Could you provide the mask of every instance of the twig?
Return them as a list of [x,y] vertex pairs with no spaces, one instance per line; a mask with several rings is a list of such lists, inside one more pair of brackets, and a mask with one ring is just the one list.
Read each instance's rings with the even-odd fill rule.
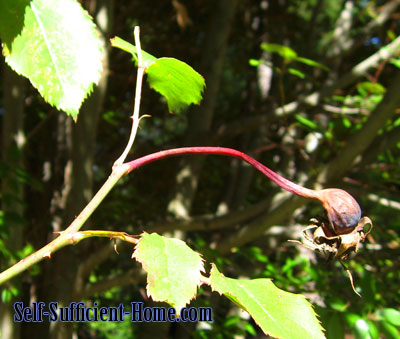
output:
[[145,71],[145,67],[143,64],[142,54],[140,40],[139,36],[140,30],[138,26],[136,26],[134,31],[135,41],[138,59],[138,66],[136,88],[135,97],[135,101],[133,114],[131,118],[132,120],[132,126],[130,135],[129,140],[125,149],[119,158],[115,161],[114,166],[123,164],[128,154],[131,149],[136,136],[139,125],[140,120],[139,116],[141,95],[141,91],[144,73]]
[[[77,217],[60,236],[29,256],[20,261],[0,274],[0,285],[37,263],[41,261],[45,258],[50,258],[53,253],[66,246],[76,243],[76,239],[73,238],[87,220],[98,206],[119,180],[123,176],[128,173],[128,166],[123,163],[132,146],[136,135],[140,120],[139,115],[142,82],[145,69],[143,65],[142,55],[139,36],[139,27],[135,27],[134,33],[138,56],[138,69],[136,86],[134,112],[132,116],[132,128],[129,141],[125,150],[118,160],[114,163],[111,174],[107,180],[88,204]],[[103,236],[99,233],[91,236]],[[83,238],[90,236],[83,234]]]

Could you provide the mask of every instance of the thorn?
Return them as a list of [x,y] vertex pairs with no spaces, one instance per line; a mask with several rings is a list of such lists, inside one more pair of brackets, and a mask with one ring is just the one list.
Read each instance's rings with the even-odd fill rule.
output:
[[117,249],[117,243],[115,238],[113,239],[114,245],[114,250],[119,256],[119,253]]
[[51,252],[49,251],[47,252],[44,254],[43,253],[43,258],[46,258],[51,259]]

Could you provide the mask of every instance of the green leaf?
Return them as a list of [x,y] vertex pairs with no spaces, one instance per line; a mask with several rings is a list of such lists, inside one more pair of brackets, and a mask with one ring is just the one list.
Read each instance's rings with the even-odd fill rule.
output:
[[191,67],[183,62],[173,58],[159,58],[147,68],[146,72],[148,75],[148,81],[151,87],[162,95],[167,99],[169,111],[172,112],[179,112],[190,104],[199,104],[202,98],[202,94],[205,84],[204,78]]
[[295,118],[302,124],[314,130],[318,129],[318,125],[314,122],[303,116],[299,114],[295,114]]
[[201,272],[204,272],[204,268],[203,261],[200,255],[192,250],[181,240],[163,237],[155,233],[151,234],[143,233],[136,247],[132,257],[142,264],[143,269],[147,272],[147,293],[156,301],[166,302],[175,308],[177,312],[194,298],[197,292],[197,288],[200,284]]
[[297,69],[289,67],[288,70],[289,73],[302,79],[304,79],[306,77],[305,73],[304,73]]
[[359,318],[356,322],[354,326],[353,330],[355,334],[356,339],[370,339],[372,338],[370,332],[369,324],[365,319]]
[[215,265],[213,265],[210,276],[210,281],[212,289],[217,292],[226,296],[240,307],[249,313],[265,333],[274,337],[295,339],[300,338],[325,338],[321,326],[311,305],[304,296],[283,291],[278,288],[268,279],[242,280],[227,278],[219,272]]
[[374,321],[368,319],[367,321],[369,326],[369,332],[372,339],[379,339],[379,329],[377,325]]
[[76,118],[83,101],[92,90],[93,84],[98,82],[102,69],[102,50],[99,35],[90,17],[75,0],[52,0],[12,1],[0,0],[0,31],[3,42],[3,51],[7,64],[18,73],[28,78],[32,84],[40,93],[46,101]]
[[387,339],[399,339],[400,337],[398,329],[390,323],[385,321],[381,321],[380,323],[381,329],[384,335],[385,335],[384,338]]
[[[146,68],[145,72],[148,76],[149,86],[159,93],[167,99],[168,107],[170,112],[179,112],[191,104],[199,104],[202,98],[202,94],[205,84],[204,78],[191,67],[183,62],[173,58],[156,58],[150,54],[142,50],[143,63]],[[111,42],[112,46],[117,47],[132,54],[137,65],[137,51],[135,46],[116,36]]]
[[257,67],[264,62],[260,61],[262,60],[254,59],[249,59],[249,65],[255,67]]
[[[113,47],[119,48],[131,54],[132,54],[133,57],[137,65],[137,47],[124,40],[118,37],[114,37],[114,38],[110,40]],[[143,63],[146,68],[150,66],[151,64],[157,60],[157,58],[146,52],[142,50],[142,53]]]
[[294,60],[297,58],[297,54],[292,48],[282,45],[271,43],[263,43],[262,45],[261,43],[261,48],[265,51],[272,53],[276,53],[280,55],[283,58],[289,60]]
[[389,58],[389,62],[398,68],[400,68],[400,59],[392,58],[390,60]]
[[308,66],[320,68],[326,71],[329,71],[329,68],[322,64],[318,62],[311,59],[306,58],[302,57],[299,57],[295,58],[295,61],[308,65]]
[[395,326],[400,326],[400,311],[393,308],[386,308],[378,311],[377,314],[380,318],[385,320]]
[[357,91],[363,96],[372,94],[381,95],[385,93],[386,91],[385,87],[378,83],[368,82],[362,82],[357,84]]

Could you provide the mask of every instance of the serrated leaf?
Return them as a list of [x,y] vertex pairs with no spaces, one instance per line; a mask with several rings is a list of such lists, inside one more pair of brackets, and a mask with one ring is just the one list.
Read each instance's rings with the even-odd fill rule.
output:
[[205,84],[204,78],[191,67],[183,62],[173,58],[159,58],[147,68],[146,72],[148,76],[148,81],[151,87],[162,95],[167,99],[169,111],[172,112],[179,112],[183,109],[191,104],[199,104],[202,98],[202,94]]
[[[137,47],[124,40],[118,37],[114,37],[114,38],[110,40],[113,47],[119,48],[131,54],[133,57],[137,65],[138,58],[137,55]],[[150,66],[153,62],[155,62],[157,58],[146,52],[142,50],[141,52],[142,52],[143,63],[146,68]]]
[[167,238],[154,233],[151,234],[143,233],[136,247],[132,257],[142,264],[143,269],[147,272],[147,293],[156,301],[167,302],[176,309],[177,313],[195,297],[200,282],[201,272],[204,272],[203,260],[199,254],[188,247],[185,242],[178,239]]
[[75,0],[53,0],[11,1],[1,0],[0,5],[0,31],[3,44],[3,52],[6,58],[6,62],[18,73],[28,78],[32,84],[40,93],[47,102],[71,115],[75,118],[83,101],[91,91],[94,83],[97,83],[100,77],[102,68],[102,50],[99,35],[90,17]]
[[261,48],[265,51],[269,52],[270,53],[275,53],[279,54],[282,58],[289,60],[293,60],[297,58],[297,53],[291,48],[287,46],[271,43],[263,43],[262,45],[261,43]]
[[210,276],[210,283],[213,290],[223,294],[249,313],[264,332],[266,334],[274,337],[295,339],[300,338],[325,338],[319,321],[311,305],[304,296],[291,293],[282,290],[276,287],[270,279],[242,280],[227,278],[219,272],[215,265],[213,265]]
[[[204,78],[191,67],[183,62],[173,58],[157,58],[142,50],[143,62],[146,69],[145,72],[148,76],[149,86],[159,93],[167,99],[168,107],[170,112],[179,112],[191,104],[199,104],[202,98],[202,94],[205,84]],[[111,41],[112,46],[119,48],[131,54],[132,54],[137,65],[137,50],[135,46],[124,40],[118,37],[114,37]]]

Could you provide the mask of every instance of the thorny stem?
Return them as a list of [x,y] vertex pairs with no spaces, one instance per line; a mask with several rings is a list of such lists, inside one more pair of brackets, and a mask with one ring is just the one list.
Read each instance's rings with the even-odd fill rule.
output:
[[135,99],[134,111],[132,117],[131,116],[132,122],[132,126],[130,135],[129,140],[125,149],[119,158],[115,161],[114,166],[123,164],[128,154],[131,149],[136,136],[139,125],[140,120],[139,116],[141,95],[141,91],[144,73],[145,71],[145,67],[143,63],[141,47],[139,35],[140,35],[140,30],[137,25],[134,30],[135,43],[136,45],[138,60],[138,66],[136,86]]
[[[123,241],[131,243],[136,245],[138,243],[138,239],[131,235],[125,232],[112,231],[100,230],[86,230],[88,231],[83,231],[77,232],[70,234],[70,238],[74,245],[75,244],[76,244],[82,240],[85,239],[93,237],[103,237],[108,238],[113,240],[115,239],[119,239]],[[61,234],[63,233],[62,231]]]
[[83,225],[98,206],[122,176],[126,173],[126,169],[124,165],[120,166],[114,166],[111,174],[104,184],[78,216],[61,235],[40,249],[17,263],[0,274],[0,285],[15,276],[24,271],[33,265],[39,262],[45,258],[50,258],[53,253],[66,246],[74,243],[73,239],[71,235],[76,233]]
[[[221,147],[184,147],[157,152],[120,165],[114,165],[111,175],[89,203],[69,227],[57,238],[42,248],[31,255],[25,258],[10,268],[0,274],[0,284],[10,279],[44,258],[50,258],[52,253],[67,245],[74,244],[80,239],[74,236],[83,225],[93,212],[122,176],[148,163],[168,157],[185,154],[215,154],[231,156],[239,158],[249,163],[281,187],[293,193],[306,197],[313,198],[314,191],[298,185],[288,180],[276,173],[246,154],[233,149]],[[88,233],[80,233],[80,237],[90,237],[95,235]],[[100,234],[99,232],[97,236],[106,236]]]
[[134,111],[132,117],[132,127],[128,143],[124,151],[114,164],[111,175],[88,204],[77,217],[60,236],[29,256],[21,260],[17,263],[0,274],[0,285],[37,263],[46,258],[50,258],[53,253],[66,246],[74,243],[71,234],[77,233],[83,225],[122,176],[127,173],[124,162],[133,144],[139,125],[140,120],[139,115],[141,94],[141,90],[145,68],[143,64],[142,54],[140,42],[140,31],[137,25],[134,30],[135,41],[138,57],[138,67],[136,87]]

